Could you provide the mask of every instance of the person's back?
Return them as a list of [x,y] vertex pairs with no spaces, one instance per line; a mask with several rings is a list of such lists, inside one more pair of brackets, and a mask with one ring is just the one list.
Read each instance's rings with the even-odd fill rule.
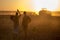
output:
[[15,20],[15,24],[18,25],[19,23],[19,17],[17,12],[16,11]]
[[[18,37],[19,31],[19,19],[21,15],[17,15],[20,13],[16,12],[17,13],[13,16],[11,16],[11,20],[12,20],[14,24],[13,33],[15,34],[14,37],[14,38],[19,39],[16,37]],[[16,39],[14,39],[14,40],[15,40]]]
[[23,19],[23,23],[22,21],[23,25],[27,24],[25,25],[29,24],[29,23],[31,20],[29,16],[24,16]]
[[22,20],[22,25],[24,28],[24,29],[28,27],[28,25],[31,21],[31,18],[30,17],[25,14],[27,13],[24,13],[23,22]]
[[23,40],[27,40],[27,33],[28,25],[31,21],[30,17],[26,15],[26,12],[24,12],[24,18],[23,16],[22,26],[25,33],[25,39]]
[[21,15],[18,15],[19,13],[18,9],[16,13],[14,16],[11,16],[11,20],[15,23],[13,24],[19,24],[19,19]]

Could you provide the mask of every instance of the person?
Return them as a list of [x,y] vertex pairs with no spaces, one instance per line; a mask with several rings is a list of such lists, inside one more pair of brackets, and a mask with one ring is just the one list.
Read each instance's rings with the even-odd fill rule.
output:
[[24,15],[22,23],[23,28],[25,35],[25,36],[24,40],[28,39],[27,38],[27,33],[28,25],[31,21],[31,18],[25,14],[27,13],[25,12],[23,13]]
[[[17,15],[11,16],[11,20],[13,21],[14,25],[14,30],[13,30],[16,38],[17,38],[19,31],[18,32],[19,23],[19,19],[21,15],[19,11],[18,8],[16,14]],[[19,13],[20,15],[18,15]]]

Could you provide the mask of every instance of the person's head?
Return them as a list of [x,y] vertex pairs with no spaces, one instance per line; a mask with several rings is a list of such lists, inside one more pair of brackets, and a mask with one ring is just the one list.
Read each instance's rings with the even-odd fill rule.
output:
[[16,15],[19,15],[19,10],[17,8]]
[[26,15],[26,14],[25,10],[23,14]]
[[17,11],[19,11],[18,8]]
[[16,12],[16,15],[18,15],[18,12]]

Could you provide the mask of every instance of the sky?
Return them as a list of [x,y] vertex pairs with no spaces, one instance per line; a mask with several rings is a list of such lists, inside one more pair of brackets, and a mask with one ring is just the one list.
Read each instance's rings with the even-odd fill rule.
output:
[[22,11],[38,11],[42,8],[46,8],[50,10],[59,11],[60,11],[60,0],[0,0],[0,10],[15,11],[17,10],[15,9],[18,9]]

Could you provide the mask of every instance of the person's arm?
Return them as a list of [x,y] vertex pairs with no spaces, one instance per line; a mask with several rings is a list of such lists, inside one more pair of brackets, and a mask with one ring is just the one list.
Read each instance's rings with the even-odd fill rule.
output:
[[21,15],[19,11],[19,13],[19,18]]
[[20,13],[19,18],[21,15]]
[[28,15],[29,22],[31,22],[31,19]]
[[13,18],[12,14],[10,17],[11,21]]
[[14,16],[12,15],[11,14],[10,18],[13,22],[14,20]]
[[20,16],[20,12],[17,8],[17,12]]

